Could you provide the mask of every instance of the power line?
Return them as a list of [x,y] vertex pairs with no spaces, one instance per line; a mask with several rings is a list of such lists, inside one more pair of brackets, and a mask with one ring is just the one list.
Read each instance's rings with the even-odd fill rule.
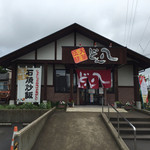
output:
[[130,33],[131,28],[132,18],[133,12],[134,0],[132,1],[131,12],[131,16],[129,20],[129,27],[127,37],[127,44],[128,46]]
[[145,48],[143,52],[144,54],[144,51],[145,51],[150,43],[150,40],[149,40],[145,47]]
[[[142,42],[146,31],[150,20],[150,15],[149,17],[146,24],[140,39],[139,42],[138,46],[139,45],[141,45],[141,41]],[[144,49],[142,48],[144,54],[145,49],[147,48],[150,42],[150,39]]]
[[131,27],[131,31],[129,39],[129,45],[130,45],[132,37],[133,29],[133,27],[135,19],[137,9],[138,1],[139,0],[136,0],[136,2],[133,16]]
[[128,12],[129,4],[129,0],[127,1],[127,5],[126,16],[125,27],[124,38],[124,42],[127,48],[127,28],[128,16]]

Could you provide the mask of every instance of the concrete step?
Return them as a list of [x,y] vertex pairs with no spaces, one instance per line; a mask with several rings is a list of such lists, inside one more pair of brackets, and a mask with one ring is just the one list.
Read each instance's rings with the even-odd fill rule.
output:
[[[139,135],[150,135],[150,128],[136,128],[136,134]],[[120,134],[130,134],[128,135],[133,134],[133,129],[131,128],[120,128]],[[117,127],[116,130],[118,131]]]
[[[139,140],[150,140],[150,135],[136,135],[136,139]],[[121,135],[122,139],[127,140],[133,140],[134,139],[134,135],[132,134],[133,135],[129,135],[123,134],[125,135]]]
[[[125,118],[129,121],[144,121],[148,122],[149,121],[150,123],[150,118]],[[117,117],[111,117],[110,119],[111,123],[113,121],[117,121]],[[120,121],[126,121],[122,118],[119,118]]]
[[[149,128],[150,126],[150,122],[144,121],[140,122],[142,121],[131,121],[132,124],[137,128],[143,128],[144,127]],[[130,127],[130,125],[125,121],[119,121],[120,128],[121,127]],[[111,121],[111,122],[115,128],[116,126],[117,128],[118,122],[117,121]]]

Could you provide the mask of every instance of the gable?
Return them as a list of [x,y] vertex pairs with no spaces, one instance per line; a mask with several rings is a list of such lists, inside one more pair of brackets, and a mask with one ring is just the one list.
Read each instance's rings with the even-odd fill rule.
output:
[[37,50],[37,60],[55,60],[55,43],[53,42],[51,43],[46,45],[38,49]]
[[35,58],[35,51],[33,51],[29,53],[22,56],[16,59],[19,60],[34,60]]
[[[85,46],[89,46],[89,47],[93,46],[94,42],[96,42],[99,47],[103,46],[105,47],[109,47],[110,43],[112,43],[112,46],[115,47],[126,48],[119,44],[100,35],[78,24],[75,23],[71,25],[52,34],[37,41],[17,50],[0,58],[0,65],[7,67],[11,66],[13,61],[14,62],[20,60],[34,60],[35,58],[35,61],[45,60],[58,61],[62,60],[62,46],[79,46],[80,43],[83,47]],[[150,67],[150,59],[131,50],[127,48],[127,57],[136,60],[137,66],[139,66],[143,69]]]
[[56,45],[57,49],[57,54],[56,59],[58,60],[62,60],[62,46],[66,45],[67,46],[73,46],[74,44],[74,33],[72,33],[62,38],[58,39],[56,43],[57,43],[57,47]]
[[[74,33],[72,33],[70,34],[65,36],[57,40],[54,42],[52,42],[48,44],[37,49],[37,58],[36,60],[55,60],[55,56],[56,58],[56,60],[62,60],[62,47],[67,46],[71,46],[72,48],[75,44],[74,41],[75,41],[74,37]],[[88,47],[86,46],[92,47],[94,44],[94,40],[91,39],[77,32],[76,35],[76,45],[79,46],[80,46],[80,44],[84,47]],[[17,60],[35,60],[35,55],[35,51],[33,51],[18,58]],[[103,45],[99,43],[98,43],[98,45]],[[56,48],[55,47],[55,43],[56,41]],[[55,49],[56,50],[56,54],[55,51]]]

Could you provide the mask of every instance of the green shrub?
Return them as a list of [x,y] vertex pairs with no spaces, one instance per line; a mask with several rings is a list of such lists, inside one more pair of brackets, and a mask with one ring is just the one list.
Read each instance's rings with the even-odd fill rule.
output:
[[17,109],[17,106],[15,105],[8,105],[3,108],[7,109]]
[[58,107],[59,101],[55,102],[51,102],[51,107],[53,108],[54,107]]
[[42,102],[39,106],[38,104],[26,103],[18,105],[0,105],[0,109],[48,109],[52,108],[51,102],[47,102],[47,104],[43,103]]
[[39,106],[40,109],[46,109],[46,104],[45,103],[41,103]]
[[33,109],[33,104],[31,103],[25,103],[21,106],[23,107],[20,106],[22,109]]
[[5,106],[4,105],[0,105],[0,109],[5,109]]
[[25,103],[16,107],[18,107],[18,109],[38,109],[38,106],[34,104],[30,103]]
[[51,107],[51,102],[47,102],[45,105],[45,103],[41,103],[39,106],[40,109],[50,109]]
[[51,103],[52,102],[47,102],[46,108],[48,109],[52,108]]

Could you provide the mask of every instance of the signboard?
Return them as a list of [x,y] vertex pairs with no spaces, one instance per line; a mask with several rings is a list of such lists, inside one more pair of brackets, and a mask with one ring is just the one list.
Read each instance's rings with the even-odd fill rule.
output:
[[18,67],[17,81],[18,81],[17,98],[17,104],[21,102],[29,102],[33,103],[36,102],[40,104],[40,100],[41,86],[41,71],[42,67],[38,68],[22,68]]
[[115,47],[110,48],[102,47],[86,47],[82,48],[70,47],[62,47],[62,62],[66,64],[68,63],[71,64],[77,63],[80,64],[96,64],[100,65],[107,64],[125,64],[126,62],[126,50],[125,48]]
[[89,85],[91,89],[99,89],[99,81],[100,81],[104,89],[105,88],[110,88],[111,86],[111,71],[109,70],[85,70],[77,69],[76,72],[77,70],[78,84],[78,88],[82,88],[86,89],[87,83],[88,81],[89,83]]
[[71,51],[71,53],[73,57],[75,63],[79,63],[84,61],[88,59],[87,55],[84,48],[82,47]]

